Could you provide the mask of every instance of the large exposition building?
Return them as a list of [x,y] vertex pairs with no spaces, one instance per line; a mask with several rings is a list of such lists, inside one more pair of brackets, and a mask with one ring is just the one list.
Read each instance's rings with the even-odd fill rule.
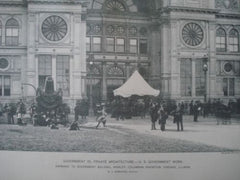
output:
[[72,104],[78,99],[92,95],[94,101],[107,100],[112,100],[112,90],[122,85],[136,68],[153,87],[161,89],[161,97],[187,101],[194,99],[204,100],[205,90],[207,99],[218,98],[226,100],[240,98],[240,49],[239,45],[240,31],[240,5],[239,0],[0,0],[0,102],[13,101],[22,97],[34,97],[36,87],[43,87],[46,77],[52,76],[54,80],[56,89],[62,89],[65,100]]

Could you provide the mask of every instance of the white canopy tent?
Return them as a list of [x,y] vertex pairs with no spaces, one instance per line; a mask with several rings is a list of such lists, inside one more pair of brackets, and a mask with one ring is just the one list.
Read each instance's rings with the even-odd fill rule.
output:
[[161,91],[152,88],[143,78],[139,73],[138,71],[135,71],[131,76],[122,86],[117,89],[116,88],[113,92],[115,97],[116,96],[129,97],[133,95],[143,96],[147,95],[154,96],[158,96],[160,92]]

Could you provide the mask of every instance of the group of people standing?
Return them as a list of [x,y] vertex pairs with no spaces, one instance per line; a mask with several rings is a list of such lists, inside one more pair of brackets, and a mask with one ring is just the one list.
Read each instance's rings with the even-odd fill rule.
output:
[[157,120],[160,126],[161,131],[165,131],[166,120],[168,119],[169,115],[173,116],[173,123],[175,123],[177,124],[177,128],[178,132],[179,130],[183,131],[183,110],[181,106],[181,104],[178,104],[170,113],[168,112],[166,107],[163,106],[165,105],[155,102],[151,102],[149,110],[150,115],[151,119],[151,130],[156,130],[156,124]]
[[14,103],[8,103],[4,105],[6,106],[2,107],[1,108],[1,115],[3,115],[3,113],[6,113],[8,122],[8,124],[15,124],[14,115],[17,115],[17,124],[21,125],[24,124],[23,119],[23,115],[26,114],[26,107],[21,98],[19,101],[20,102]]

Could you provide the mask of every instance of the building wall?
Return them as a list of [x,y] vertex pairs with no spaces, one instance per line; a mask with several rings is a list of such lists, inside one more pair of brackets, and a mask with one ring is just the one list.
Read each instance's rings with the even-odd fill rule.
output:
[[[161,90],[161,97],[187,101],[194,99],[204,101],[205,86],[207,99],[220,98],[226,100],[240,98],[240,65],[239,36],[240,32],[239,13],[239,2],[235,0],[167,0],[149,1],[143,5],[142,0],[119,0],[117,4],[102,0],[95,1],[91,0],[70,2],[66,0],[58,1],[44,1],[40,0],[26,1],[16,1],[0,2],[0,22],[1,32],[0,57],[3,68],[0,67],[1,101],[15,100],[21,97],[34,97],[35,91],[31,85],[38,88],[47,72],[42,72],[42,62],[50,58],[51,64],[49,71],[54,80],[56,91],[59,87],[66,91],[63,98],[73,105],[77,99],[88,97],[88,99],[92,98],[97,102],[104,100],[112,100],[112,90],[124,83],[134,70],[138,69],[147,81],[154,87]],[[42,32],[44,28],[42,24],[51,16],[58,16],[66,23],[67,31],[61,40],[51,40],[54,36]],[[6,45],[6,22],[12,18],[18,22],[18,43],[14,45]],[[216,43],[217,37],[216,31],[220,28],[224,29],[226,36],[226,51],[217,51],[218,44]],[[234,28],[238,34],[238,49],[235,53],[231,51],[231,32]],[[206,85],[202,68],[204,58],[208,60],[207,80]],[[197,41],[191,42],[191,37],[196,35],[197,30]],[[114,39],[113,49],[107,44]],[[58,62],[70,61],[60,66]],[[11,85],[7,84],[9,76]],[[10,96],[7,94],[10,86]],[[94,47],[100,48],[94,51]],[[6,86],[3,84],[6,78]],[[117,44],[118,39],[121,45]],[[100,37],[100,45],[98,42]]]
[[[239,69],[239,59],[240,61],[239,52],[239,2],[232,0],[227,3],[223,1],[206,1],[206,2],[199,0],[184,0],[180,1],[165,1],[164,4],[167,8],[162,12],[160,18],[161,26],[161,35],[162,39],[161,46],[161,70],[162,92],[164,97],[169,97],[173,99],[184,100],[186,101],[194,99],[204,101],[204,94],[205,82],[203,74],[201,78],[203,82],[199,82],[198,74],[203,72],[199,72],[199,67],[202,63],[204,58],[208,57],[207,85],[206,83],[207,99],[211,99],[220,98],[226,102],[232,99],[239,98]],[[203,36],[200,45],[189,45],[189,43],[184,41],[184,36],[186,36],[186,31],[183,30],[185,25],[189,23],[193,23],[202,29]],[[191,93],[183,95],[181,88],[183,85],[182,77],[185,73],[181,67],[182,62],[188,60],[192,68],[189,67],[187,76],[191,77],[191,84],[190,89]],[[216,31],[219,27],[223,27],[226,32],[226,52],[218,52],[216,44]],[[230,41],[229,34],[232,29],[235,29],[238,33],[238,50],[235,52],[230,52]],[[232,68],[229,73],[225,71],[224,67],[227,62],[231,64]],[[202,83],[202,93],[199,93],[198,86]],[[232,87],[234,89],[232,94],[230,93]],[[228,95],[226,92],[225,88],[228,88]],[[229,81],[234,81],[231,86]],[[193,30],[200,31],[195,29]]]

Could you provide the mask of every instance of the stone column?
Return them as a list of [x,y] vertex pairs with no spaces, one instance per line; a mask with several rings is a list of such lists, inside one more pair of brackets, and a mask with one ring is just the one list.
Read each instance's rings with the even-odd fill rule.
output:
[[55,53],[52,55],[52,76],[54,83],[54,90],[58,90],[56,88],[57,81],[56,80],[56,70],[57,66],[56,68],[57,57]]
[[169,40],[170,41],[170,45],[169,54],[170,52],[169,62],[171,62],[171,71],[170,69],[171,75],[171,80],[170,84],[171,98],[176,99],[181,97],[180,90],[180,62],[178,59],[177,50],[178,38],[179,40],[178,33],[178,22],[174,20],[171,20],[170,33],[171,36]]
[[107,67],[106,69],[106,64],[104,61],[102,64],[102,100],[105,101],[107,100],[107,81],[106,83],[107,79],[107,75],[106,73]]
[[196,60],[193,56],[192,61],[192,97],[196,97],[196,71],[195,64]]
[[169,30],[170,26],[168,20],[166,20],[162,22],[161,29],[161,35],[160,39],[161,39],[160,43],[161,49],[161,58],[160,56],[161,60],[160,64],[161,78],[161,94],[165,97],[167,97],[168,96],[170,92],[169,91],[169,84],[170,72],[171,62],[169,58],[169,45],[170,47],[169,41],[170,33],[169,35]]
[[216,98],[217,94],[216,93],[216,86],[217,88],[216,79],[216,71],[217,67],[216,54],[215,38],[216,28],[215,30],[216,25],[214,21],[213,22],[209,22],[209,39],[208,44],[209,42],[208,48],[209,46],[209,51],[208,58],[209,56],[208,67],[208,71],[207,94],[207,98]]
[[[27,60],[25,69],[26,75],[26,82],[22,82],[25,83],[27,83],[37,87],[36,80],[37,76],[36,72],[36,68],[35,49],[35,33],[36,27],[37,27],[35,14],[31,13],[29,13],[28,16],[28,23],[27,27],[28,31],[27,33],[28,37],[28,43],[27,41],[28,46],[27,55]],[[35,90],[30,86],[26,86],[26,92],[27,96],[35,96]]]
[[82,75],[86,70],[87,69],[83,66],[86,66],[86,49],[85,42],[86,32],[85,25],[86,27],[86,22],[81,20],[81,14],[73,14],[72,19],[72,25],[73,33],[71,41],[73,44],[72,52],[72,56],[71,69],[72,67],[71,74],[72,77],[71,82],[72,86],[71,97],[73,99],[81,99],[82,94],[83,94],[82,90],[85,90],[81,87],[82,85]]
[[160,76],[161,72],[160,65],[160,60],[161,42],[161,35],[159,25],[156,25],[151,27],[151,45],[150,43],[151,49],[151,59],[150,74],[149,74],[151,79],[150,79],[156,88],[160,89],[160,87],[156,86],[160,84]]

